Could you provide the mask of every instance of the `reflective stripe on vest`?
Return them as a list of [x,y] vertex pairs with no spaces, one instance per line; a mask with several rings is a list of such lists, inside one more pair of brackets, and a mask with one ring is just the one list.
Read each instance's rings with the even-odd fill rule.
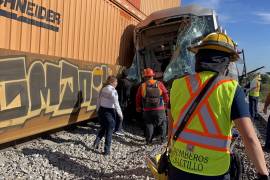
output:
[[[200,115],[199,119],[203,119],[204,120],[206,129],[205,129],[206,131],[211,133],[212,134],[220,134],[220,132],[219,127],[215,124],[213,123],[215,120],[214,121],[210,115],[210,113],[206,106],[207,105],[203,105],[201,109],[200,110],[199,117]],[[203,118],[200,118],[201,117]]]
[[178,141],[182,141],[190,143],[188,144],[193,144],[195,145],[205,147],[203,148],[218,150],[222,151],[226,151],[226,146],[227,148],[229,144],[230,146],[230,141],[218,138],[213,137],[209,137],[203,136],[199,134],[195,134],[194,132],[189,132],[183,131],[180,136],[177,140]]
[[[190,133],[185,132],[186,128],[184,130],[178,138],[177,141],[189,141],[189,143],[199,146],[202,146],[206,148],[211,149],[222,151],[228,151],[229,146],[231,137],[227,137],[222,135],[216,122],[216,119],[209,115],[213,114],[210,108],[204,104],[200,103],[202,105],[199,109],[199,105],[198,104],[197,108],[193,114],[190,118],[191,119],[195,116],[193,115],[198,115],[199,117],[200,122],[205,132],[201,135]],[[186,77],[186,82],[188,86],[191,86],[190,92],[192,92],[192,94],[196,93],[196,91],[200,92],[204,86],[203,87],[198,79],[199,78],[195,78],[195,75],[190,75],[192,76]],[[189,104],[188,108],[185,109],[184,113],[180,113],[180,117],[178,121],[177,125],[173,126],[173,134],[176,132],[182,121],[187,111],[195,99],[194,96],[191,96],[192,100],[193,101]],[[220,135],[215,138],[213,137],[207,137],[208,134],[213,134]],[[215,86],[208,90],[208,96],[212,90],[213,91]],[[207,101],[207,94],[206,96],[203,101]],[[191,121],[189,121],[186,125],[187,128],[188,126]],[[220,139],[220,137],[226,138],[224,139]],[[198,75],[197,73],[197,77],[199,77]],[[206,84],[205,82],[204,85]]]
[[[239,84],[235,81],[230,79],[219,78],[216,82],[207,92],[190,117],[184,129],[174,143],[172,143],[170,154],[170,158],[172,165],[184,171],[196,174],[211,176],[215,176],[224,174],[228,170],[230,163],[229,147],[231,142],[231,129],[232,123],[230,119],[231,106],[236,88]],[[210,72],[203,72],[192,75],[174,81],[170,94],[171,94],[171,112],[174,119],[172,133],[175,133],[188,109],[206,83],[214,73]]]
[[[187,112],[190,107],[194,101],[196,96],[199,94],[203,86],[202,87],[201,80],[199,78],[199,74],[195,74],[197,75],[188,76],[184,77],[188,88],[191,93],[191,96],[189,100],[185,105],[179,115],[178,120],[175,124],[175,121],[173,125],[173,130],[172,132],[174,135],[177,130],[177,127],[179,127],[182,121],[183,117]],[[181,115],[183,116],[180,116]]]

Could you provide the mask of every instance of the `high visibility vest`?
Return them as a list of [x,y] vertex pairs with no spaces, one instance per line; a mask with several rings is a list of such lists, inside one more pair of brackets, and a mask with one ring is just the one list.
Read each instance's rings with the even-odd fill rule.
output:
[[[228,171],[230,164],[230,154],[229,150],[231,139],[232,120],[230,119],[231,115],[231,107],[236,89],[238,85],[237,81],[218,77],[217,83],[214,84],[207,92],[192,114],[185,127],[176,141],[172,142],[169,156],[172,165],[183,171],[195,174],[209,176],[216,176],[224,174]],[[173,121],[173,127],[172,131],[173,135],[177,130],[182,120],[188,109],[206,83],[214,74],[213,72],[204,71],[194,75],[190,75],[174,81],[170,93],[171,110]]]
[[256,81],[256,88],[251,90],[249,93],[249,96],[258,97],[259,97],[260,93],[260,82],[258,80],[254,80]]

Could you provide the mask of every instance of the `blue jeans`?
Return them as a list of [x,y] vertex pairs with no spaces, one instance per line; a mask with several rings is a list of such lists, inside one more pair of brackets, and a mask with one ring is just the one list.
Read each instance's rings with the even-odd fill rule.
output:
[[258,101],[258,97],[249,96],[249,108],[252,119],[254,120],[257,115]]
[[115,119],[116,117],[115,110],[111,108],[108,108],[100,107],[98,113],[98,115],[101,127],[97,135],[95,142],[97,144],[99,144],[100,140],[105,136],[105,142],[104,151],[105,153],[109,153],[110,151],[113,130],[115,126]]
[[123,121],[117,113],[116,114],[116,120],[115,127],[114,131],[116,132],[117,131],[122,131],[122,130],[123,126],[122,128],[123,124],[122,126],[123,122]]

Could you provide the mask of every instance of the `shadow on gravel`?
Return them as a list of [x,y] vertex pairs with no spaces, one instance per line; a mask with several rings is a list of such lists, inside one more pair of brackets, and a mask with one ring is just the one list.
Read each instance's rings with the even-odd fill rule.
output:
[[79,135],[90,134],[88,135],[93,134],[97,134],[98,130],[99,130],[99,126],[98,126],[95,124],[91,124],[93,123],[82,126],[74,126],[66,128],[65,131],[66,131],[73,134],[81,134]]
[[[144,123],[140,121],[136,121],[138,122],[129,122],[125,124],[124,129],[125,131],[129,133],[140,137],[145,138],[145,132],[144,132],[145,130]],[[161,133],[156,127],[154,130],[154,138],[156,138],[160,137]],[[140,141],[144,142],[146,140],[139,139],[135,139],[136,141]],[[135,137],[129,136],[129,138],[133,138]]]
[[[125,134],[125,138],[126,137],[135,141],[139,142],[143,142],[144,144],[145,140],[146,139],[139,139],[131,135],[127,134]],[[140,137],[141,137],[141,136],[140,135]],[[143,138],[144,138],[144,137],[143,136]]]
[[[121,179],[127,179],[127,177],[129,177],[131,178],[128,179],[132,179],[132,177],[129,176],[135,175],[133,176],[141,176],[143,171],[144,172],[147,171],[147,168],[137,167],[139,168],[125,170],[119,171],[115,171],[112,173],[104,173],[101,178],[105,180],[106,179],[111,179],[112,177],[116,180],[116,179],[120,180]],[[123,176],[125,176],[125,178],[121,178],[122,175]],[[116,178],[116,176],[121,176],[119,177],[120,178]],[[149,175],[150,177],[150,172]]]
[[137,122],[125,122],[123,125],[124,130],[129,133],[132,134],[136,135],[137,136],[143,137],[144,131],[144,123],[140,121],[141,122],[139,122],[135,121]]
[[263,139],[267,138],[266,137],[267,123],[265,119],[260,115],[259,115],[257,119],[254,121],[253,122],[260,134]]
[[43,138],[42,139],[48,140],[59,144],[62,143],[73,143],[75,145],[81,145],[86,148],[84,149],[87,151],[91,150],[91,148],[86,145],[86,144],[81,141],[73,140],[69,140],[56,137],[52,137],[51,135],[45,135],[41,137]]
[[[27,148],[25,148],[21,150],[23,154],[29,156],[36,154],[38,154],[44,156],[48,159],[50,164],[56,167],[60,170],[62,170],[68,173],[76,175],[78,177],[86,179],[96,178],[100,178],[100,174],[99,171],[91,169],[90,170],[87,166],[80,164],[74,160],[70,159],[72,157],[71,156],[64,154],[60,152],[54,152],[46,150],[33,149]],[[89,161],[91,161],[90,158]]]
[[136,142],[137,140],[137,139],[129,141],[127,141],[125,136],[122,137],[118,136],[113,136],[113,140],[117,141],[122,144],[128,146],[135,146],[140,147],[144,145],[144,144]]

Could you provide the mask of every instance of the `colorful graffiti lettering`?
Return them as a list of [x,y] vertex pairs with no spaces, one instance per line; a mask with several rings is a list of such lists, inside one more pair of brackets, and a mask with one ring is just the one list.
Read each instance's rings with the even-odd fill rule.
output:
[[0,128],[3,128],[23,124],[26,120],[40,115],[42,111],[46,114],[50,114],[50,117],[52,117],[69,114],[79,106],[87,109],[87,111],[91,111],[95,110],[98,93],[102,86],[102,83],[107,77],[111,70],[106,65],[97,66],[91,71],[81,70],[76,66],[64,60],[60,60],[58,64],[47,62],[42,62],[40,59],[35,61],[26,69],[26,61],[24,57],[19,57],[15,58],[0,59]]

